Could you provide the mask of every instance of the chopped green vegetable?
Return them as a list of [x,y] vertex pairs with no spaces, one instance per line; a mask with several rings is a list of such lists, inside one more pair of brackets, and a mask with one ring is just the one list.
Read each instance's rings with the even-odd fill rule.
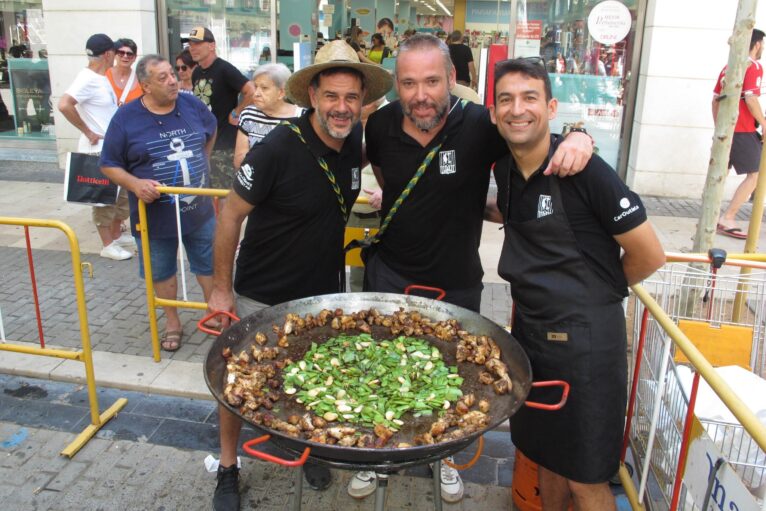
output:
[[424,340],[402,336],[392,340],[376,341],[368,334],[341,335],[320,345],[313,343],[303,359],[287,366],[283,370],[285,387],[294,390],[293,397],[305,403],[305,407],[324,417],[341,417],[348,422],[370,426],[381,424],[395,430],[403,423],[399,419],[404,413],[413,412],[416,416],[429,415],[447,408],[463,395],[460,387],[463,382],[457,367],[445,365],[439,350]]

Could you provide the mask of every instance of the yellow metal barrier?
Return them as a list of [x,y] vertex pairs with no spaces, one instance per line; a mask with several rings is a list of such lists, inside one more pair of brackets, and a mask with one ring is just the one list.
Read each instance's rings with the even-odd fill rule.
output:
[[[766,429],[757,417],[718,374],[711,364],[647,291],[640,284],[631,287],[636,297],[641,301],[657,323],[672,341],[683,353],[689,361],[691,365],[708,384],[760,448],[766,452]],[[619,472],[620,479],[632,509],[644,511],[643,503],[639,502],[637,489],[627,469],[622,465]],[[679,254],[679,260],[690,261],[690,257],[687,253],[682,258]],[[699,262],[710,262],[706,257]],[[732,262],[727,258],[727,265]],[[758,263],[749,262],[751,266]],[[674,260],[669,256],[668,261]]]
[[[196,302],[180,300],[173,300],[156,297],[153,283],[150,256],[150,246],[146,213],[146,204],[142,200],[138,200],[139,223],[137,229],[141,237],[142,257],[144,269],[147,300],[153,356],[155,362],[160,362],[161,354],[156,308],[166,306],[180,308],[188,308],[202,310],[206,310],[208,305],[204,302]],[[225,198],[228,194],[229,190],[216,189],[173,187],[159,186],[155,188],[161,193],[209,196],[220,198]],[[359,249],[346,259],[352,261],[352,265],[361,265],[361,260],[358,256]],[[369,204],[369,200],[365,197],[358,197],[356,204]]]
[[[0,350],[25,354],[39,355],[79,361],[84,363],[91,418],[91,423],[60,453],[65,456],[72,457],[89,441],[104,424],[117,414],[127,403],[127,399],[123,398],[119,399],[103,413],[99,413],[99,409],[90,340],[82,270],[83,266],[89,266],[88,262],[82,264],[78,240],[73,230],[66,224],[56,220],[34,219],[11,217],[0,217],[0,225],[8,225],[34,227],[53,228],[61,230],[69,240],[81,336],[82,350],[78,351],[63,350],[6,343],[0,344]],[[90,270],[92,275],[92,266]]]

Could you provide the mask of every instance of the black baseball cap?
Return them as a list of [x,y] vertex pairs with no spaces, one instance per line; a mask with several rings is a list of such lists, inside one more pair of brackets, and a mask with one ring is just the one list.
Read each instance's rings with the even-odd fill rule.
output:
[[188,39],[189,41],[198,42],[216,42],[213,34],[208,28],[199,26],[192,29],[189,34]]
[[86,43],[86,54],[89,56],[99,56],[110,50],[114,50],[114,42],[110,37],[100,32],[99,34],[95,34],[89,37]]

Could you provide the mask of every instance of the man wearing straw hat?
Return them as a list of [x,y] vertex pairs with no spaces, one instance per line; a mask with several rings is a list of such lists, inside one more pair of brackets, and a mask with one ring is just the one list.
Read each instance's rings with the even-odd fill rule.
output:
[[[231,311],[243,317],[274,304],[310,296],[340,292],[345,274],[343,243],[346,220],[361,187],[362,149],[362,130],[359,122],[362,106],[375,101],[391,89],[391,76],[379,66],[360,63],[355,51],[343,41],[332,41],[317,52],[316,63],[294,73],[286,84],[287,96],[298,105],[309,109],[304,115],[276,128],[248,153],[236,174],[226,206],[219,215],[214,245],[214,285],[208,305],[211,311]],[[239,509],[238,469],[236,455],[242,421],[220,405],[219,410],[221,451],[217,486],[213,501],[215,510]],[[329,484],[329,471],[304,466],[310,486],[321,489]],[[232,284],[234,260],[241,225],[246,217],[248,222],[236,262],[236,274]]]

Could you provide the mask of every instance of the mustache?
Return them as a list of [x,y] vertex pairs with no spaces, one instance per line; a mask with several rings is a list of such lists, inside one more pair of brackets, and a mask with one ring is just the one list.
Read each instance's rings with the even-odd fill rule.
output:
[[353,119],[353,114],[349,113],[329,112],[327,115],[328,118],[332,118],[340,120],[349,120]]
[[422,100],[424,101],[418,101],[410,102],[408,106],[409,106],[410,110],[413,110],[420,107],[428,107],[436,109],[438,106],[435,102],[426,100]]

